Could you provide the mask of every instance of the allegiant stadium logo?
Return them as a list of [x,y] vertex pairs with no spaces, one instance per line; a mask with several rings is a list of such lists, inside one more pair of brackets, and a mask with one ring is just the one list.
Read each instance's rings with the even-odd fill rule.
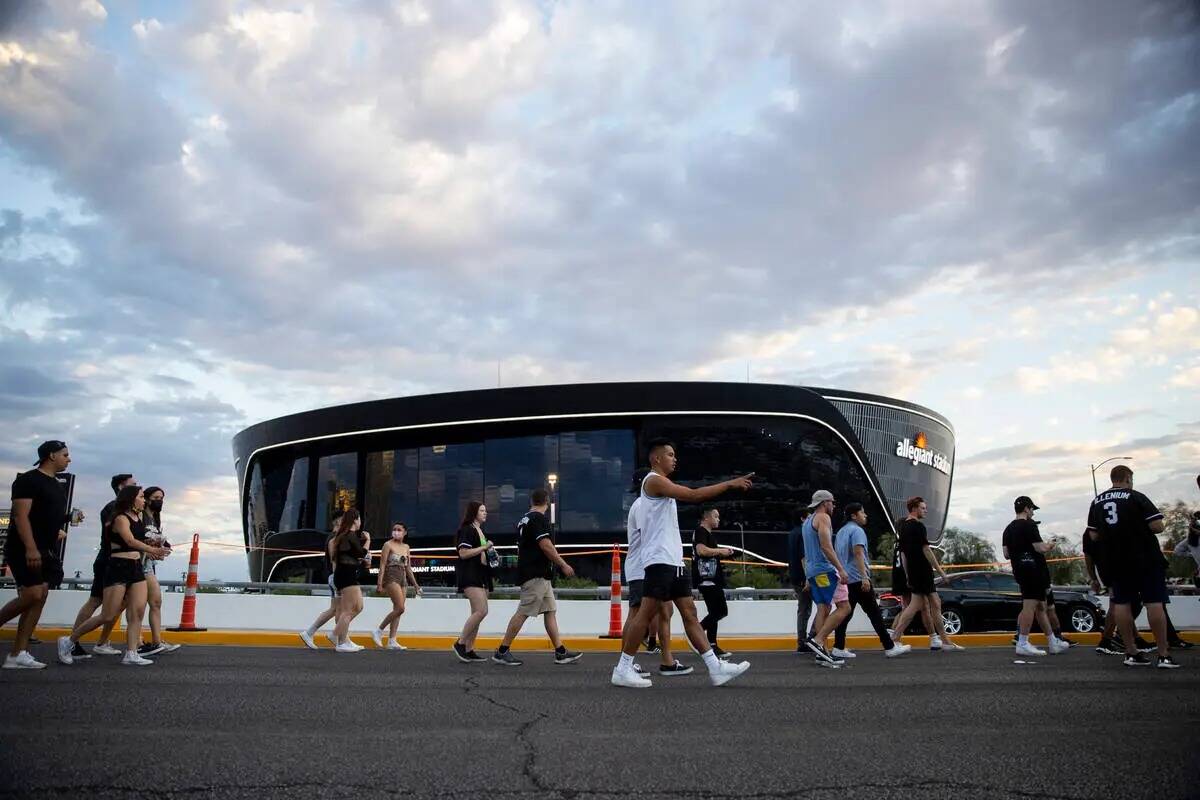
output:
[[948,475],[951,469],[950,459],[945,455],[929,448],[926,433],[920,432],[915,436],[915,441],[907,438],[897,443],[896,455],[909,461],[915,466],[924,464]]

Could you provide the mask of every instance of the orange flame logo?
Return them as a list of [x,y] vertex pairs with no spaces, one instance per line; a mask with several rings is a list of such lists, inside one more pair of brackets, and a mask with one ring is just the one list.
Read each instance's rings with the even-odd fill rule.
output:
[[927,435],[923,432],[919,432],[916,437],[915,442],[915,447],[921,449],[927,449]]

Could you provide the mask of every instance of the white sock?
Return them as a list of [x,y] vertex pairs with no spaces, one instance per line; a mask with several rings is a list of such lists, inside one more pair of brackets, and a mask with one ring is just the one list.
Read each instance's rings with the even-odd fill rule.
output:
[[619,659],[618,668],[622,670],[632,669],[634,662],[634,656],[622,652]]
[[1018,646],[1028,646],[1029,643],[1028,639],[1028,635],[1018,635]]
[[310,638],[316,635],[318,629],[312,626],[311,626],[305,631]]
[[716,673],[720,668],[720,662],[719,660],[711,648],[702,654],[702,658],[710,674]]

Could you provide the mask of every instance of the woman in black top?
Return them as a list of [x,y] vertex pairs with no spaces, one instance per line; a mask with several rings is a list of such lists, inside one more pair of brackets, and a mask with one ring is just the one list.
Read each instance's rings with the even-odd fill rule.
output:
[[369,535],[360,532],[361,522],[359,513],[355,508],[345,511],[331,544],[335,562],[334,575],[334,584],[339,593],[337,620],[334,632],[336,644],[335,651],[342,653],[357,652],[363,648],[348,640],[348,631],[353,620],[363,609],[363,597],[358,580],[359,570],[364,559],[369,558]]
[[487,507],[479,501],[472,501],[467,504],[462,523],[456,536],[456,579],[457,589],[469,600],[471,612],[464,625],[459,640],[454,643],[453,650],[458,659],[465,663],[482,662],[486,659],[474,652],[475,641],[481,623],[488,613],[488,593],[492,588],[492,574],[488,556],[494,554],[494,547],[482,531],[482,524],[487,520]]
[[145,527],[142,521],[145,500],[141,486],[130,485],[122,488],[116,498],[115,512],[108,526],[109,560],[106,568],[101,613],[76,626],[69,636],[60,637],[58,644],[59,660],[66,664],[72,663],[71,653],[82,636],[99,627],[116,620],[124,604],[126,610],[127,648],[121,664],[144,666],[153,662],[137,654],[141,639],[142,618],[146,608],[147,590],[142,564],[143,555],[160,560],[166,553],[166,549],[145,543]]
[[[153,642],[141,646],[138,651],[140,655],[148,656],[163,652],[171,652],[178,649],[181,645],[167,643],[162,638],[161,612],[162,594],[156,575],[156,559],[144,558],[143,563],[147,587],[148,617]],[[146,542],[163,548],[169,556],[171,548],[162,532],[161,513],[165,496],[164,490],[156,486],[151,486],[144,491],[145,505],[142,517],[146,532]]]

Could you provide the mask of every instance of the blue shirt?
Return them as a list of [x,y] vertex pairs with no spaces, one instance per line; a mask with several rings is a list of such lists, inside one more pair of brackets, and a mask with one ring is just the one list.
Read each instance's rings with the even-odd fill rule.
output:
[[869,550],[868,540],[865,532],[856,522],[848,521],[837,533],[834,544],[835,550],[847,573],[851,583],[860,582],[866,577],[859,571],[854,553],[855,545],[861,545],[864,549],[864,562],[866,561]]
[[789,532],[787,546],[790,582],[795,586],[799,586],[805,583],[805,576],[802,564],[805,555],[802,526],[796,526]]
[[820,547],[819,534],[814,525],[816,514],[812,514],[803,524],[803,540],[806,564],[806,576],[811,578],[817,575],[836,571]]

